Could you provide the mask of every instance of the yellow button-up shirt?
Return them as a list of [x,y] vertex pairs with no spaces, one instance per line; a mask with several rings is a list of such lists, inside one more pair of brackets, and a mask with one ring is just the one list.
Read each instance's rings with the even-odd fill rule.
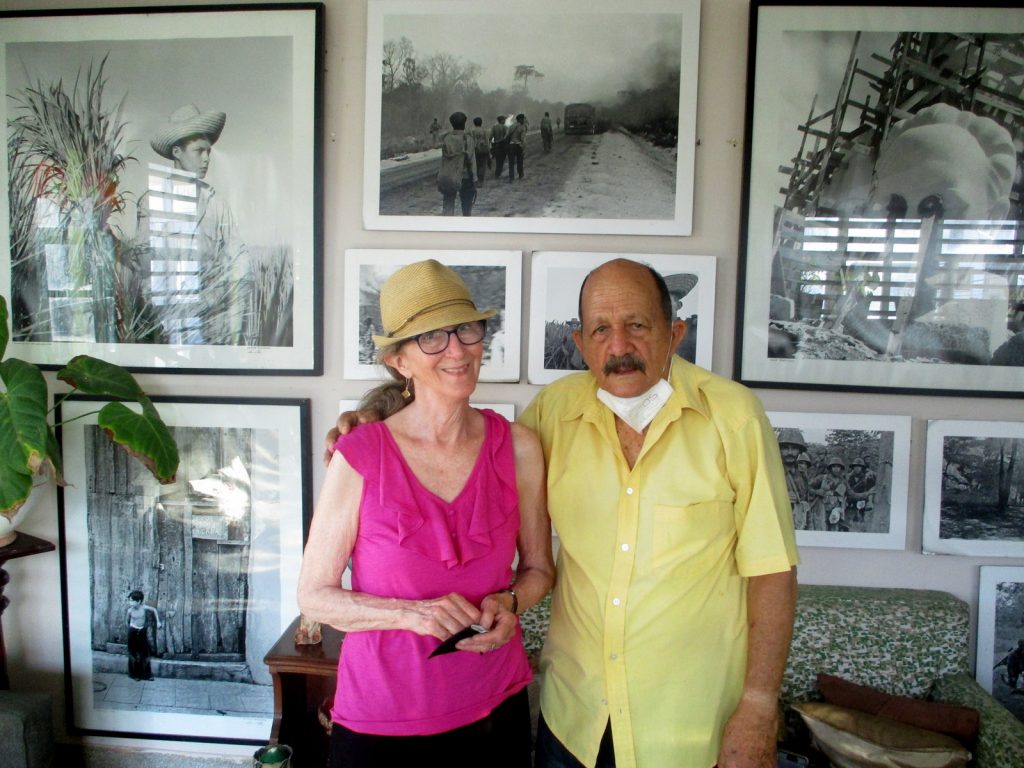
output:
[[544,676],[540,707],[554,735],[584,764],[593,764],[606,723],[611,720],[617,768],[708,768],[716,763],[724,724],[738,703],[746,668],[747,640],[746,577],[788,571],[798,560],[784,473],[774,433],[757,398],[746,388],[674,357],[670,379],[674,393],[651,424],[634,467],[630,470],[618,442],[613,413],[596,399],[596,381],[590,373],[573,374],[545,387],[519,419],[540,434],[547,462],[549,510],[560,542],[549,632],[540,662]]

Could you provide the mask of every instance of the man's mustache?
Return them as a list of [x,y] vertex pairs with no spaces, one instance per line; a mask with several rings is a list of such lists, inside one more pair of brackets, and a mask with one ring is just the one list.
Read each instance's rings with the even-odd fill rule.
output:
[[637,371],[642,372],[646,372],[646,364],[644,360],[637,356],[628,353],[621,356],[612,356],[606,362],[603,368],[603,374],[608,375],[615,373],[625,373]]

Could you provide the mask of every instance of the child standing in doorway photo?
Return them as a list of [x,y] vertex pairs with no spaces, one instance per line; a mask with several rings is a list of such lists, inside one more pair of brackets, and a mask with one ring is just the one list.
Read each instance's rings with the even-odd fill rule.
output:
[[158,611],[153,607],[143,604],[144,594],[141,590],[134,590],[128,594],[129,606],[127,610],[128,636],[128,674],[133,680],[149,681],[154,679],[151,671],[150,660],[152,653],[148,638],[147,613],[151,612],[155,621],[157,630],[162,626]]

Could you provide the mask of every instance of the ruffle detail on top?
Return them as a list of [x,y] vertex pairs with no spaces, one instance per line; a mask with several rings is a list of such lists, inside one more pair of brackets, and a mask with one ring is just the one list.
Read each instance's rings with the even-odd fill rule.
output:
[[470,562],[487,554],[493,547],[492,532],[502,527],[518,509],[518,496],[515,480],[514,454],[510,426],[504,419],[491,411],[482,410],[485,420],[485,435],[481,450],[464,487],[452,502],[448,503],[425,488],[405,461],[395,440],[383,423],[365,425],[355,432],[371,427],[379,430],[380,484],[377,489],[365,488],[366,493],[377,491],[380,509],[394,510],[399,546],[427,558],[441,562],[449,569]]

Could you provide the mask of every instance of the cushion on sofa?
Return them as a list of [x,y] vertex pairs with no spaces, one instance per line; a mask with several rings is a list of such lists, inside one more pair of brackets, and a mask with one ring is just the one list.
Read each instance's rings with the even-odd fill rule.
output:
[[970,759],[972,754],[956,740],[948,736],[856,710],[820,702],[794,703],[793,708],[799,712],[813,735],[816,744],[836,768],[962,768]]
[[969,749],[973,749],[978,735],[980,717],[976,709],[947,703],[935,702],[888,694],[873,688],[856,684],[838,677],[822,673],[817,676],[817,685],[826,702],[951,736]]

